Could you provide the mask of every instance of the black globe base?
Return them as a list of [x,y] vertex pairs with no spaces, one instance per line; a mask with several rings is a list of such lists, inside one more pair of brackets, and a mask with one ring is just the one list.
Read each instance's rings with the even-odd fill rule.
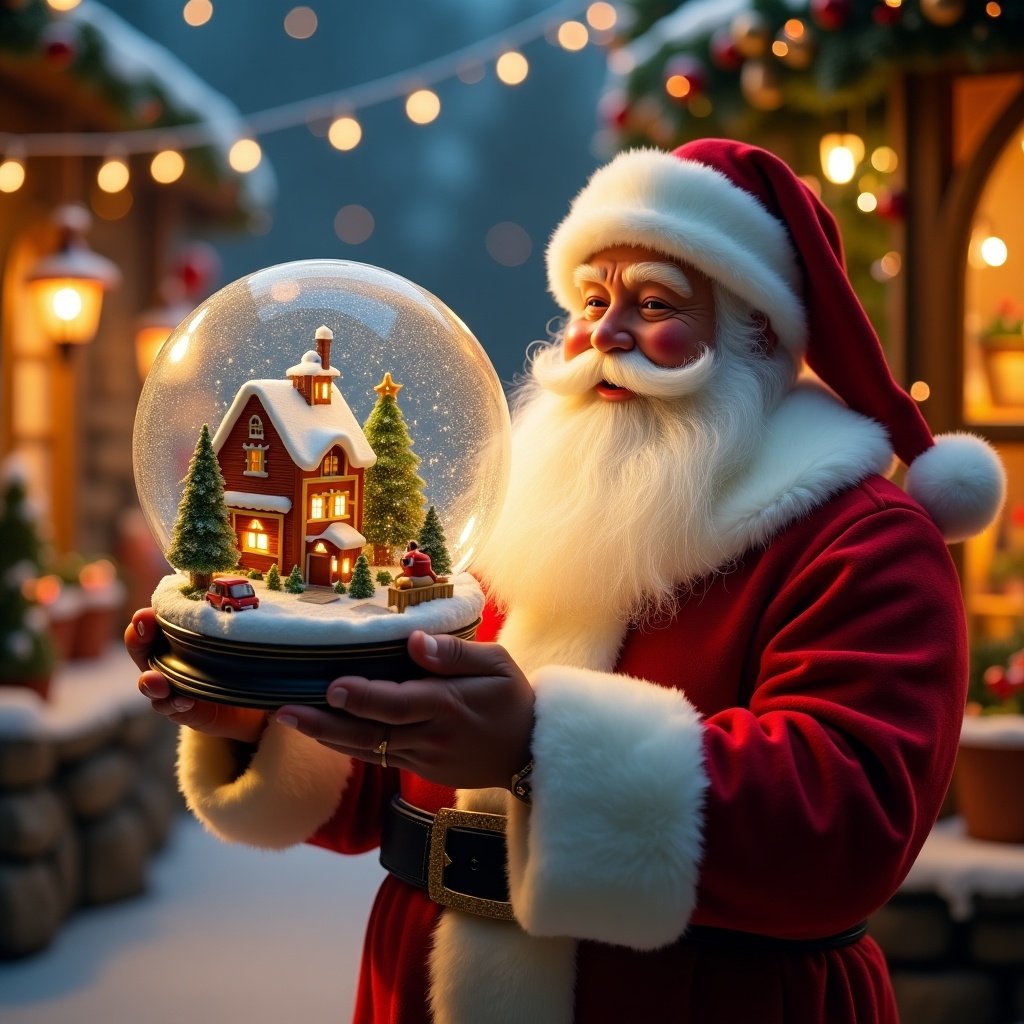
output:
[[[397,681],[422,677],[425,671],[408,656],[406,639],[351,645],[315,646],[275,645],[236,641],[203,635],[180,627],[157,615],[160,631],[149,658],[150,666],[167,677],[174,692],[198,699],[236,706],[271,709],[287,704],[305,704],[326,707],[326,689],[331,681],[345,674]],[[449,634],[467,640],[474,639],[480,619]]]

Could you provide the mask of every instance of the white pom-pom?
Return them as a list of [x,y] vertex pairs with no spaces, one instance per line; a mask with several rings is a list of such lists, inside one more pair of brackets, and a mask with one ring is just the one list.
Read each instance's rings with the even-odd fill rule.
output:
[[975,435],[960,432],[937,436],[934,446],[915,459],[907,471],[904,488],[931,516],[948,542],[957,542],[978,534],[994,521],[1005,499],[1006,483],[1005,471],[997,454],[986,441]]

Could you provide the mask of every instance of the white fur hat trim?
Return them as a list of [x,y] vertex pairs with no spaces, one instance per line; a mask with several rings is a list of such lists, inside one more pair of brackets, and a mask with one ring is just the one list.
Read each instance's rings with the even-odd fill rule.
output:
[[625,245],[640,246],[686,262],[698,268],[766,315],[781,343],[794,353],[802,353],[806,340],[806,321],[800,296],[801,276],[786,228],[757,199],[714,168],[653,149],[624,151],[593,174],[552,236],[547,251],[548,280],[551,293],[568,313],[580,309],[580,294],[572,278],[577,267],[603,249]]

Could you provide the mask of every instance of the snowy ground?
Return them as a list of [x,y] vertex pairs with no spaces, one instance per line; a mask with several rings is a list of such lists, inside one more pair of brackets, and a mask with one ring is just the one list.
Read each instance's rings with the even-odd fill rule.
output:
[[302,846],[277,854],[219,843],[184,813],[167,849],[152,863],[150,890],[140,898],[75,913],[47,950],[23,960],[0,963],[0,1020],[7,1024],[77,1024],[106,1021],[115,1024],[233,1024],[279,1024],[283,1021],[348,1020],[353,1006],[362,934],[375,891],[384,874],[373,854],[346,858],[318,848]]
[[180,587],[188,581],[184,575],[174,574],[162,578],[153,595],[153,606],[160,615],[176,624],[204,635],[267,643],[310,644],[337,644],[373,642],[402,639],[416,629],[439,633],[450,632],[468,625],[478,618],[484,606],[483,594],[475,579],[467,572],[451,578],[456,590],[452,598],[432,600],[409,608],[400,614],[387,608],[387,589],[378,585],[372,598],[356,601],[345,594],[328,604],[314,604],[286,591],[269,591],[264,581],[252,581],[261,605],[258,609],[229,614],[214,609],[204,601],[191,601],[181,594]]

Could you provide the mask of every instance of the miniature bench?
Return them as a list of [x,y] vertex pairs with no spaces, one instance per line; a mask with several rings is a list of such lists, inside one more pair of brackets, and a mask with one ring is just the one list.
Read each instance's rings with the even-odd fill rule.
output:
[[388,607],[396,609],[400,614],[409,606],[414,606],[427,601],[442,598],[450,598],[454,596],[454,583],[448,582],[442,582],[420,587],[403,588],[401,589],[393,585],[388,585]]

